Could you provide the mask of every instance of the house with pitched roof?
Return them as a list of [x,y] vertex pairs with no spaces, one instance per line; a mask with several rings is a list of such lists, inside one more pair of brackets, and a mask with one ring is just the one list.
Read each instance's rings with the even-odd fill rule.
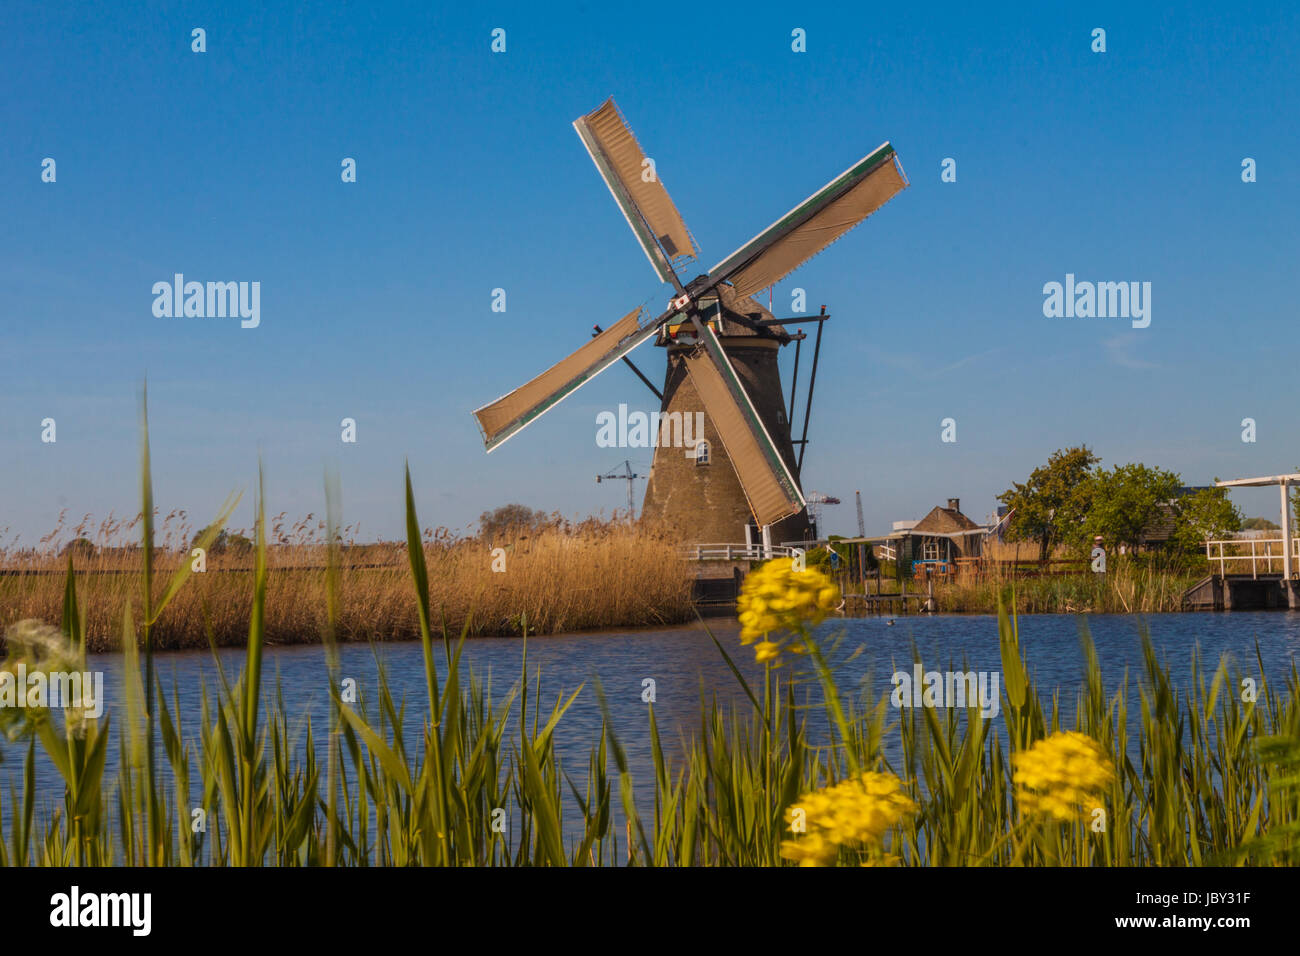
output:
[[980,558],[984,538],[989,532],[990,528],[978,524],[961,512],[959,498],[948,498],[946,506],[936,506],[920,520],[894,522],[894,530],[888,535],[871,539],[878,556],[897,561],[900,568],[918,570],[927,567],[941,573],[947,573],[954,569],[959,559]]

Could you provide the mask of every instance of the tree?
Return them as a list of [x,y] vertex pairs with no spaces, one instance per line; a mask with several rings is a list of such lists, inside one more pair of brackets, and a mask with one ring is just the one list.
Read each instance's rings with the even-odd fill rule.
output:
[[1009,540],[1038,541],[1040,561],[1046,561],[1055,545],[1072,536],[1087,510],[1087,502],[1082,492],[1093,467],[1101,460],[1084,445],[1054,452],[1045,466],[1034,469],[1026,483],[1017,483],[997,498],[1014,511],[1008,523],[1007,536]]
[[228,532],[226,539],[226,546],[229,551],[234,554],[248,554],[253,552],[256,546],[253,540],[242,534],[237,532]]
[[[213,554],[221,554],[227,549],[229,542],[229,536],[227,531],[223,528],[216,535],[207,548],[208,553]],[[209,532],[210,526],[199,530],[195,535],[191,543],[191,548],[198,547],[203,536]]]
[[506,537],[513,537],[531,532],[545,525],[549,519],[546,513],[539,510],[535,511],[522,504],[512,503],[481,514],[479,521],[481,537],[488,540]]
[[1088,500],[1087,516],[1079,528],[1081,536],[1080,544],[1099,534],[1107,546],[1124,545],[1132,549],[1141,545],[1148,531],[1165,517],[1163,505],[1176,500],[1182,481],[1176,473],[1136,463],[1116,466],[1109,471],[1099,470],[1089,477],[1085,493]]
[[1243,526],[1241,512],[1227,499],[1227,488],[1209,488],[1178,499],[1175,523],[1174,543],[1179,550],[1187,552],[1201,552],[1206,540],[1221,539],[1229,533],[1240,530]]
[[[222,528],[217,534],[207,549],[209,554],[217,555],[229,552],[233,554],[240,555],[252,552],[255,547],[254,542],[245,535]],[[191,543],[191,548],[198,547],[201,538],[208,532],[209,528],[203,528],[195,535]]]
[[83,536],[76,539],[70,542],[64,547],[60,553],[61,556],[66,556],[70,554],[76,559],[87,559],[92,557],[97,553],[97,548],[91,540]]
[[1241,530],[1280,530],[1278,524],[1266,518],[1260,517],[1252,517],[1244,520],[1241,525]]

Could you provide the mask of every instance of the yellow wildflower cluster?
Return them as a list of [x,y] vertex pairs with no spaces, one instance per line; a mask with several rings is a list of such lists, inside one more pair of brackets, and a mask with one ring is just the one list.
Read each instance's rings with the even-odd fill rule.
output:
[[1090,809],[1099,805],[1103,795],[1115,778],[1114,767],[1100,745],[1090,737],[1077,732],[1058,732],[1036,743],[1027,750],[1013,756],[1014,777],[1019,805],[1026,815],[1045,815],[1060,821],[1070,821],[1086,816]]
[[916,811],[918,806],[902,791],[902,782],[892,774],[867,772],[830,787],[802,795],[786,812],[785,819],[794,831],[801,822],[807,833],[781,844],[781,855],[804,866],[826,866],[835,864],[841,845],[866,844],[876,852],[875,860],[878,864],[891,865],[897,862],[896,858],[881,855],[881,841],[885,832]]
[[[746,577],[738,601],[738,619],[742,626],[741,641],[745,646],[763,637],[756,647],[756,661],[763,662],[778,659],[788,638],[770,639],[770,635],[782,632],[802,631],[815,626],[840,603],[841,595],[833,581],[823,572],[817,569],[795,570],[792,559],[782,558],[766,562]],[[798,652],[802,649],[792,644],[788,649]]]

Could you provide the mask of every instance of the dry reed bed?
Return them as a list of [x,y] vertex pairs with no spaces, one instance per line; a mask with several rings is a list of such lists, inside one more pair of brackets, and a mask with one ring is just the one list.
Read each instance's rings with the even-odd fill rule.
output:
[[[493,571],[492,545],[475,538],[426,541],[424,549],[429,572],[430,600],[435,619],[445,614],[448,628],[458,632],[467,624],[473,636],[517,635],[524,614],[531,633],[548,634],[586,629],[678,623],[690,616],[691,575],[686,562],[667,537],[623,524],[586,523],[575,530],[556,526],[503,544],[505,571]],[[419,626],[404,545],[380,544],[345,549],[342,559],[338,636],[345,641],[390,640],[418,638]],[[196,574],[160,616],[153,634],[159,650],[208,647],[209,635],[220,646],[242,646],[247,640],[254,574],[249,558],[212,554],[204,574]],[[324,626],[327,589],[325,545],[293,544],[270,548],[265,625],[267,644],[318,643]],[[89,647],[93,651],[119,650],[124,602],[139,616],[140,552],[126,549],[75,560],[79,596],[86,609]],[[48,550],[0,567],[40,573],[0,574],[0,629],[26,617],[57,625],[62,615],[66,558]],[[156,591],[159,596],[182,553],[157,553]]]

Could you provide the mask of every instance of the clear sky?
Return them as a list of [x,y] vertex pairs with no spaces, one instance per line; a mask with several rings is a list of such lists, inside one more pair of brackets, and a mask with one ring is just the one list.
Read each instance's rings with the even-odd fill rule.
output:
[[[649,411],[654,397],[620,364],[489,456],[470,411],[521,383],[641,302],[658,312],[667,298],[570,126],[613,94],[702,247],[701,273],[883,140],[893,141],[912,187],[773,291],[775,314],[787,316],[794,287],[829,310],[803,485],[844,499],[826,512],[828,531],[854,531],[853,492],[861,488],[870,533],[955,496],[977,520],[995,507],[994,497],[1062,446],[1086,442],[1110,465],[1134,460],[1179,471],[1187,483],[1293,470],[1300,462],[1300,422],[1295,414],[1300,183],[1300,6],[1197,3],[1162,12],[1131,3],[1035,4],[1022,11],[967,4],[572,5],[136,3],[61,5],[8,1],[0,34],[0,523],[28,543],[54,525],[58,511],[131,514],[138,506],[138,413],[141,384],[148,376],[157,504],[208,516],[231,489],[252,490],[261,453],[271,512],[321,512],[325,468],[340,473],[345,517],[369,536],[400,536],[402,462],[410,460],[424,525],[467,526],[484,510],[511,501],[577,516],[624,506],[625,486],[593,480],[627,458],[648,467],[649,451],[597,448],[595,414],[624,402]],[[261,326],[244,330],[237,319],[156,318],[151,287],[179,272],[196,281],[260,281]],[[1070,273],[1080,280],[1151,282],[1151,326],[1136,330],[1123,318],[1045,318],[1043,286]],[[1276,491],[1237,493],[1246,512],[1276,518]],[[647,345],[633,356],[656,380],[663,374],[663,353]],[[357,443],[340,441],[342,418],[357,420]],[[341,182],[342,158],[357,160],[357,183]],[[57,442],[41,443],[42,419],[56,419]],[[956,419],[957,442],[941,442],[941,420]],[[956,159],[957,182],[940,182],[943,159]],[[190,51],[194,27],[206,29],[206,53]],[[492,29],[506,30],[506,53],[490,51]],[[493,288],[507,290],[507,312],[491,311]],[[1245,417],[1257,421],[1257,442],[1240,440]],[[793,29],[806,30],[806,54],[791,51]],[[56,160],[56,182],[41,182],[43,158]],[[1256,160],[1257,182],[1242,182],[1243,158]],[[1106,52],[1093,53],[1093,29],[1106,29]],[[251,524],[250,494],[234,523]]]

